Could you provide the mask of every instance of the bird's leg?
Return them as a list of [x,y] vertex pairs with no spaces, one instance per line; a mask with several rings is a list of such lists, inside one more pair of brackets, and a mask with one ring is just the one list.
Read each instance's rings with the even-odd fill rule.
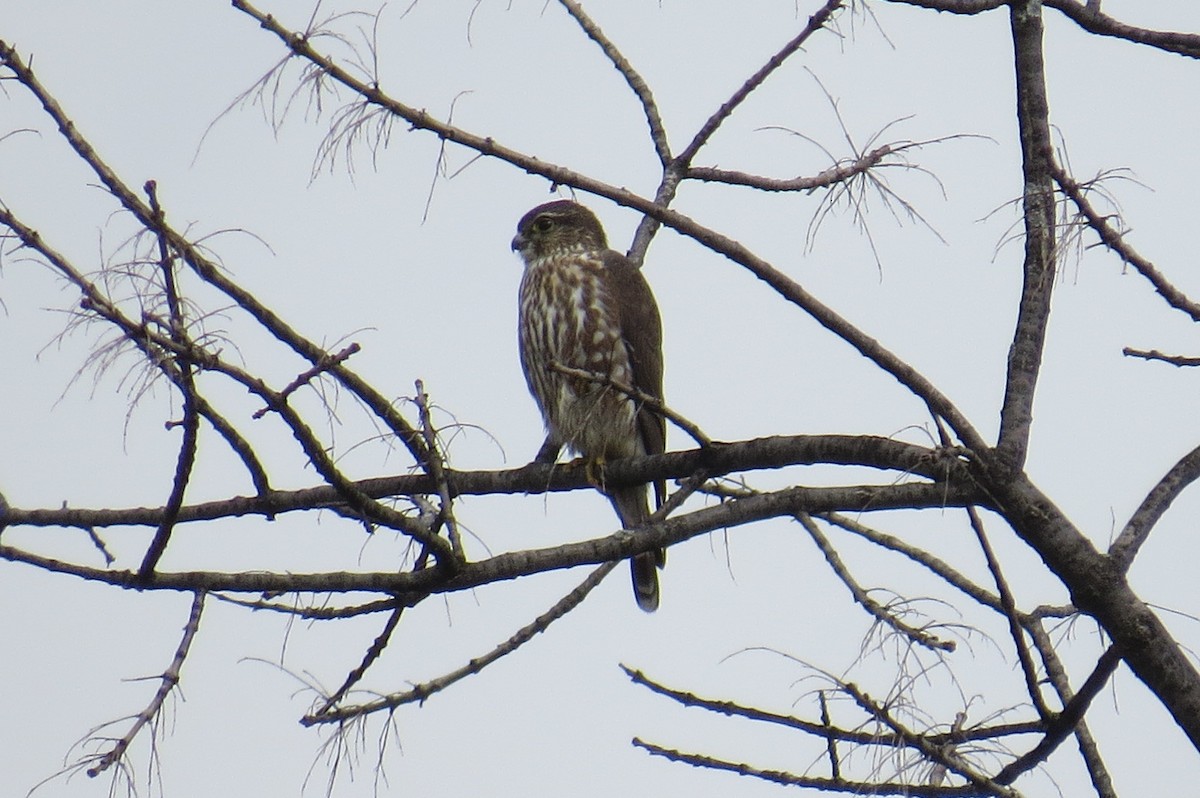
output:
[[605,487],[605,474],[606,458],[602,455],[594,457],[588,457],[584,458],[584,462],[585,474],[588,482],[601,492],[607,495],[607,491]]

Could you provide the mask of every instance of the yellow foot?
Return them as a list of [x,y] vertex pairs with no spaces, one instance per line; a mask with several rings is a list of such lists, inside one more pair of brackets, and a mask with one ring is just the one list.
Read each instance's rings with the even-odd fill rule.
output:
[[605,483],[604,476],[604,472],[606,461],[604,457],[596,458],[582,458],[586,477],[589,483],[599,490],[603,492]]

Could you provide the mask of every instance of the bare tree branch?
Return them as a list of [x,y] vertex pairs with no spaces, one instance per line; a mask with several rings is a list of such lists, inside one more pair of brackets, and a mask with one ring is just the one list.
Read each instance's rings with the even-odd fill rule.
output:
[[1177,497],[1200,477],[1200,447],[1196,447],[1183,457],[1166,473],[1146,496],[1130,518],[1116,539],[1109,547],[1108,554],[1122,572],[1127,572],[1141,547],[1149,537],[1150,532]]
[[1169,305],[1185,313],[1195,321],[1200,321],[1200,305],[1190,299],[1181,291],[1169,282],[1163,274],[1150,262],[1133,249],[1125,240],[1124,232],[1117,230],[1108,217],[1100,213],[1088,198],[1088,191],[1092,184],[1082,184],[1073,179],[1061,165],[1052,162],[1051,169],[1055,182],[1077,207],[1079,213],[1105,246],[1146,278]]
[[1115,646],[1110,646],[1104,653],[1088,678],[1078,691],[1064,707],[1062,712],[1052,719],[1044,737],[1036,747],[1004,768],[994,779],[999,784],[1011,784],[1023,773],[1044,762],[1057,747],[1071,734],[1082,719],[1091,701],[1105,685],[1122,659]]
[[[193,365],[185,359],[178,359],[176,369],[179,376],[178,382],[183,398],[183,418],[181,424],[184,432],[170,496],[166,504],[164,516],[147,550],[139,570],[139,575],[147,579],[164,553],[184,499],[185,490],[191,478],[198,442],[199,418],[196,405],[197,390],[193,376]],[[178,290],[175,284],[175,261],[168,242],[164,236],[158,235],[159,262],[168,305],[171,338],[180,348],[191,349],[185,333],[186,324]],[[159,202],[156,184],[149,180],[145,185],[152,214],[161,226],[164,222],[164,212]]]
[[919,506],[953,507],[978,502],[979,497],[959,489],[933,484],[909,484],[823,488],[793,487],[727,502],[680,515],[633,530],[620,530],[609,536],[583,542],[497,555],[480,561],[463,563],[451,572],[441,567],[402,573],[279,573],[157,572],[148,580],[140,580],[134,572],[85,567],[0,544],[0,559],[26,563],[49,571],[123,587],[147,590],[203,590],[233,592],[378,592],[394,594],[400,603],[418,602],[430,593],[455,592],[545,571],[631,558],[642,552],[666,547],[717,529],[736,527],[769,518],[836,509],[861,513]]
[[1054,282],[1056,254],[1053,184],[1050,168],[1053,163],[1043,56],[1042,0],[1018,0],[1009,5],[1016,68],[1017,115],[1019,123],[1024,181],[1023,198],[1025,245],[1022,289],[1015,332],[1010,346],[997,453],[1004,468],[1021,468],[1024,464],[1032,422],[1032,408],[1041,365]]
[[[1147,29],[1129,25],[1099,11],[1099,1],[1090,0],[1086,3],[1075,0],[1044,0],[1045,5],[1059,11],[1090,33],[1122,39],[1194,58],[1200,58],[1200,35]],[[886,0],[893,3],[917,6],[932,10],[961,14],[972,15],[996,9],[1008,5],[1008,0]]]
[[558,0],[590,39],[597,44],[625,80],[641,105],[648,125],[651,139],[660,161],[666,168],[672,160],[665,127],[652,93],[644,79],[615,45],[575,0]]
[[471,675],[478,673],[491,664],[516,650],[542,632],[552,623],[565,615],[581,603],[586,596],[616,567],[617,562],[608,562],[599,566],[579,585],[531,623],[519,630],[506,641],[480,657],[471,659],[467,664],[440,677],[415,686],[404,692],[391,695],[360,705],[333,707],[334,699],[327,701],[324,708],[304,717],[301,721],[304,725],[344,722],[380,711],[391,710],[408,703],[422,703],[432,695]]
[[194,596],[190,614],[184,629],[184,633],[172,659],[166,670],[159,676],[160,686],[148,705],[135,716],[133,724],[124,736],[117,740],[111,749],[96,758],[95,762],[86,770],[88,777],[95,777],[123,759],[129,747],[137,736],[146,726],[155,724],[160,715],[167,697],[174,691],[179,683],[182,666],[188,654],[198,628],[205,597],[204,591],[197,591]]
[[[909,474],[966,488],[968,484],[963,462],[955,450],[937,450],[875,436],[798,436],[771,437],[731,443],[715,442],[711,446],[660,455],[625,458],[606,464],[606,479],[615,484],[637,484],[661,479],[686,478],[702,469],[714,477],[738,471],[818,464],[857,465]],[[445,476],[451,496],[524,493],[531,494],[592,488],[584,468],[572,464],[558,465],[532,463],[516,469],[468,472],[446,469]],[[296,490],[274,490],[262,496],[238,497],[181,507],[178,521],[199,521],[259,514],[271,516],[287,512],[331,508],[345,503],[342,493],[332,485],[322,485]],[[95,509],[78,508],[28,509],[8,507],[5,516],[8,525],[87,527],[158,525],[164,512],[161,508]],[[353,489],[373,500],[396,496],[437,495],[437,483],[427,473],[399,476],[370,478],[352,482]]]
[[831,793],[845,793],[857,796],[902,796],[916,798],[952,798],[980,795],[979,789],[975,785],[947,786],[912,784],[905,782],[866,782],[803,776],[783,771],[763,769],[744,763],[737,763],[713,757],[701,756],[659,746],[635,737],[632,742],[634,746],[641,748],[651,754],[698,767],[726,771],[784,785],[810,788]]
[[957,644],[951,640],[944,640],[931,633],[925,628],[918,628],[906,623],[868,595],[866,591],[855,581],[842,561],[840,556],[827,538],[810,516],[802,514],[795,517],[809,533],[836,575],[850,591],[855,601],[877,621],[892,629],[914,643],[935,651],[954,651]]

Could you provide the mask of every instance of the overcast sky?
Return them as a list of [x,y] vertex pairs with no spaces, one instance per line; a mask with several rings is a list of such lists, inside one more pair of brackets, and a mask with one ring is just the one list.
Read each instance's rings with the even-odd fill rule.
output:
[[[440,175],[438,140],[397,123],[383,147],[318,161],[336,97],[317,109],[301,91],[280,126],[269,108],[237,99],[284,55],[279,41],[225,3],[7,1],[0,27],[100,154],[132,186],[154,178],[169,220],[212,248],[232,275],[305,335],[334,349],[354,340],[364,347],[350,365],[388,396],[411,396],[422,379],[444,424],[463,424],[449,447],[455,468],[499,469],[527,463],[542,442],[541,422],[518,369],[515,328],[520,261],[507,245],[522,213],[551,197],[546,181],[450,146]],[[336,795],[775,795],[784,788],[655,759],[629,745],[631,737],[771,768],[825,775],[817,749],[786,734],[678,708],[630,684],[619,662],[684,690],[816,718],[811,664],[885,694],[892,671],[878,660],[850,669],[870,624],[797,524],[778,521],[693,540],[671,550],[659,613],[638,612],[622,569],[570,616],[514,656],[395,718],[383,785],[372,781],[380,721],[371,721],[355,771],[340,773]],[[987,436],[996,432],[1023,245],[1010,240],[1021,186],[1006,13],[965,18],[876,2],[812,41],[726,124],[696,162],[781,177],[815,174],[850,152],[826,89],[856,147],[967,134],[911,154],[926,171],[888,171],[889,183],[929,224],[871,205],[869,242],[847,211],[831,215],[810,242],[808,224],[823,195],[757,195],[745,189],[685,186],[677,209],[742,241],[937,382]],[[659,173],[639,107],[609,62],[554,3],[486,1],[385,6],[377,31],[380,84],[390,95],[520,150],[652,197]],[[1164,471],[1197,442],[1195,373],[1122,357],[1122,346],[1200,354],[1192,326],[1110,255],[1092,248],[1062,269],[1038,398],[1029,473],[1101,548]],[[740,268],[667,230],[654,241],[644,269],[663,309],[667,401],[718,440],[801,433],[880,434],[927,444],[928,416],[922,404]],[[78,296],[42,267],[9,252],[0,265],[0,492],[13,507],[156,507],[167,499],[178,443],[178,400],[161,384],[141,397],[132,359],[101,372],[87,363],[109,331],[83,326],[60,338]],[[312,698],[302,679],[335,688],[377,634],[381,618],[307,625],[210,601],[157,751],[166,796],[219,796],[322,794],[329,771],[318,732],[297,725]],[[140,710],[177,644],[190,596],[125,592],[8,564],[0,566],[1,794],[20,795],[79,754],[70,747],[93,727]],[[1127,167],[1129,180],[1112,184],[1137,246],[1193,298],[1200,295],[1193,255],[1200,66],[1175,55],[1089,35],[1048,11],[1047,60],[1052,117],[1077,177]],[[666,2],[592,4],[596,20],[652,86],[675,148],[803,23],[818,2]],[[0,82],[0,201],[84,269],[127,258],[131,226],[20,86]],[[409,617],[364,687],[386,693],[439,675],[490,649],[584,578],[574,570],[427,602]],[[385,570],[401,560],[402,541],[311,515],[183,527],[161,565],[165,570]],[[1155,795],[1200,779],[1200,757],[1124,668],[1089,717],[1121,795]],[[457,507],[474,556],[596,537],[616,527],[608,501],[594,493],[464,499]],[[1197,647],[1195,494],[1183,494],[1131,570],[1132,584],[1186,646]],[[926,695],[931,716],[946,723],[965,701],[982,715],[1023,700],[1003,626],[992,624],[1001,648],[973,634],[953,656],[958,688]],[[982,564],[959,512],[863,519],[927,547],[984,581]],[[351,476],[397,473],[409,467],[346,400],[331,434]],[[282,385],[304,368],[236,313],[215,314],[208,324],[237,343],[235,357]],[[848,539],[842,553],[865,586],[958,600],[925,576]],[[991,527],[1024,607],[1065,602],[1065,592],[998,522]],[[189,502],[252,492],[235,458],[213,437],[204,438]],[[1200,6],[1188,0],[1104,2],[1105,11],[1134,24],[1200,32]],[[4,542],[99,566],[99,557],[79,531],[10,529]],[[254,426],[279,488],[317,483],[285,431]],[[1028,795],[1081,794],[1087,783],[1071,741],[1025,786]],[[1080,620],[1063,643],[1078,681],[1100,650],[1094,624]],[[871,475],[816,469],[752,475],[751,485],[845,483]],[[623,251],[640,218],[604,200],[582,196]],[[49,781],[38,796],[105,796],[109,782],[80,775]],[[148,540],[144,529],[105,532],[120,567],[135,567]],[[294,29],[308,23],[307,4],[262,5]],[[256,406],[240,391],[220,394],[244,427]],[[332,24],[353,38],[373,23],[352,15]],[[132,753],[143,783],[150,753],[143,738]],[[285,103],[300,74],[292,67],[273,101]],[[197,289],[204,311],[223,311],[221,298]],[[692,445],[673,430],[670,448]]]

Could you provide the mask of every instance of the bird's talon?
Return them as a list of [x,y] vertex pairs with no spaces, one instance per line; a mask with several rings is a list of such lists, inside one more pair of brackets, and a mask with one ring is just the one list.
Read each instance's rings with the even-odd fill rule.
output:
[[584,462],[585,474],[588,481],[592,486],[603,492],[605,483],[604,476],[604,471],[606,463],[605,458],[584,458]]

